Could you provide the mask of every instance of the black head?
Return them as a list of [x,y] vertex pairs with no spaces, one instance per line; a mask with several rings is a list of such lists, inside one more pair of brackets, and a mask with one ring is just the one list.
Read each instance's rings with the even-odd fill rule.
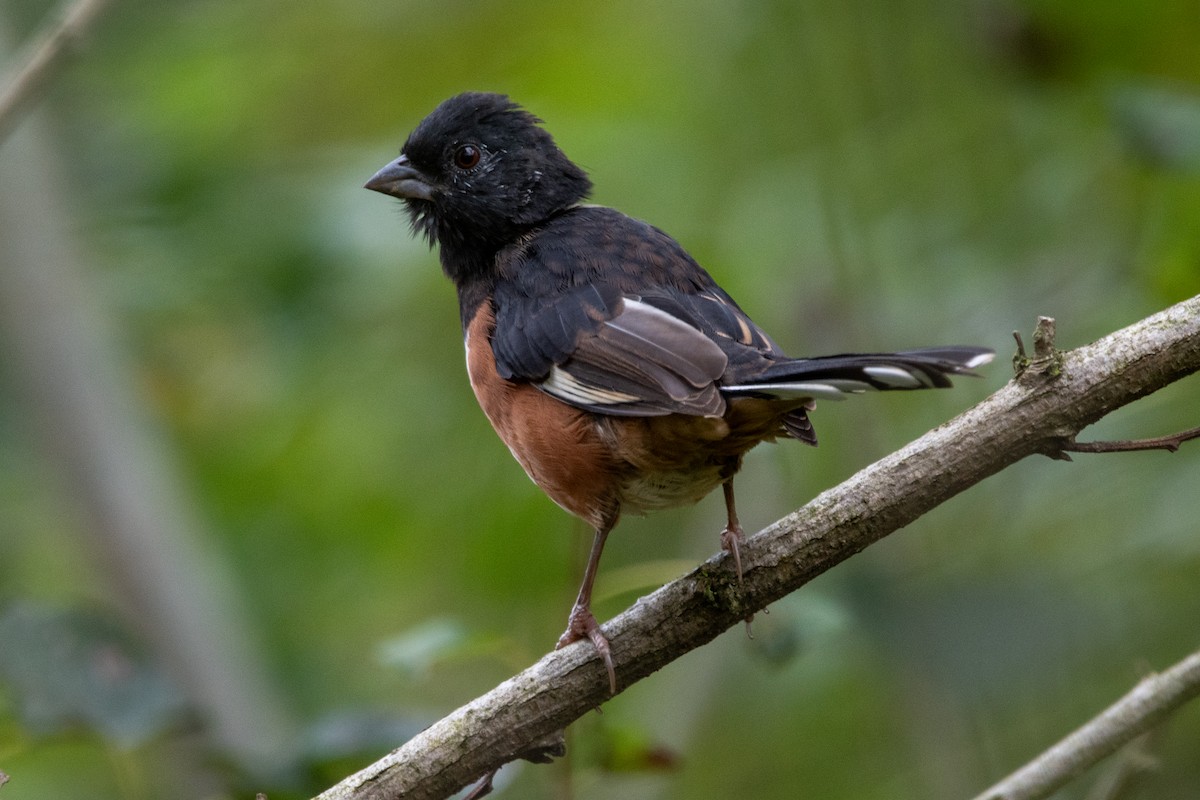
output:
[[540,120],[500,94],[464,93],[444,101],[411,132],[399,157],[369,179],[366,188],[404,199],[415,230],[440,246],[443,268],[456,281],[489,268],[496,251],[539,223],[584,199],[592,187],[587,175],[559,150],[549,133],[539,126]]

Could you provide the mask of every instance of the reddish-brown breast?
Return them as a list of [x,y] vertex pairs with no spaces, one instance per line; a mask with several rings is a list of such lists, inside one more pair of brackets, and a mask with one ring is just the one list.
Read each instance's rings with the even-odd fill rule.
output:
[[530,477],[557,504],[596,527],[612,521],[620,506],[618,464],[611,449],[601,436],[594,415],[553,398],[530,384],[509,382],[498,375],[491,343],[494,313],[490,302],[483,302],[467,328],[466,339],[468,376],[479,404],[498,434]]
[[596,527],[613,520],[620,511],[639,513],[694,503],[733,476],[741,465],[741,457],[758,443],[785,434],[779,421],[790,406],[752,398],[732,399],[723,418],[676,414],[657,416],[607,416],[579,409],[551,396],[530,384],[507,381],[497,374],[491,339],[495,316],[490,302],[483,302],[468,325],[466,337],[468,373],[473,390],[488,419],[525,471],[557,504]]

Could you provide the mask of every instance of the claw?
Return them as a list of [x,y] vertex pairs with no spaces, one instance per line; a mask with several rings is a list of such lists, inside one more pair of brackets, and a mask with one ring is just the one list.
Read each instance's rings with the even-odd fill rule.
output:
[[560,649],[576,641],[586,638],[590,640],[603,662],[608,674],[610,693],[615,696],[617,692],[615,669],[608,640],[602,632],[598,623],[589,608],[577,604],[570,613],[567,629],[557,642],[555,649]]
[[[743,584],[743,572],[740,554],[740,543],[744,537],[741,527],[734,522],[720,534],[721,548],[730,553],[733,559],[739,585]],[[747,638],[754,639],[751,625],[754,615],[750,614],[744,618]]]
[[[721,548],[730,553],[733,559],[739,585],[743,585],[743,569],[740,554],[740,543],[745,537],[737,516],[734,497],[732,477],[723,484],[724,495],[727,511],[727,524],[720,536]],[[751,612],[744,618],[747,637],[753,639],[751,624],[754,616]]]
[[745,536],[739,524],[726,527],[720,535],[720,540],[722,549],[730,553],[733,559],[736,572],[739,584],[743,583],[743,572],[740,554],[740,543]]

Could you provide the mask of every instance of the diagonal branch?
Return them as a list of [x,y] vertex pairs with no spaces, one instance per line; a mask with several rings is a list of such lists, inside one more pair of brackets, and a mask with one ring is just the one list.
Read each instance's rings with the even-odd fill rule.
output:
[[1149,730],[1187,702],[1200,696],[1200,650],[1163,672],[1148,676],[1124,696],[1101,713],[1021,768],[978,796],[974,800],[1036,800],[1047,797],[1070,780],[1139,735]]
[[[740,587],[723,553],[641,600],[605,625],[620,687],[626,687],[701,645],[825,571],[983,479],[1032,454],[1058,455],[1064,442],[1109,413],[1200,369],[1200,299],[1199,295],[1086,346],[1024,365],[1018,377],[975,407],[859,473],[749,539],[743,545],[744,584]],[[411,800],[444,798],[495,767],[529,751],[530,745],[567,725],[607,699],[608,687],[604,668],[590,646],[573,646],[547,655],[531,667],[439,721],[384,758],[321,794],[318,800],[407,798]]]
[[0,144],[17,124],[22,112],[27,108],[46,85],[56,69],[111,0],[69,0],[60,9],[58,14],[48,22],[14,60],[14,65],[0,82]]

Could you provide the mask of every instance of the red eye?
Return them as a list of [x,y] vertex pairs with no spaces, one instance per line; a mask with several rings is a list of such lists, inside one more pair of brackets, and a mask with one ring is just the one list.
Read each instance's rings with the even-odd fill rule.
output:
[[461,169],[467,170],[476,166],[479,162],[481,158],[481,151],[477,146],[470,144],[464,144],[459,147],[455,154],[455,164]]

